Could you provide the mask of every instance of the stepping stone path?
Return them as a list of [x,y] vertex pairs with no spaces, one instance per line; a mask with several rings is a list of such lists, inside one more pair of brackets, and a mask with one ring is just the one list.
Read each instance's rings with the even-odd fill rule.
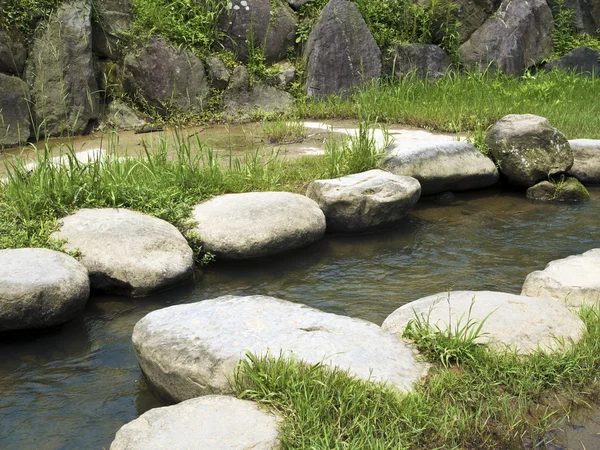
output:
[[328,232],[351,233],[370,231],[394,227],[407,215],[419,198],[421,189],[418,181],[411,177],[398,176],[382,170],[372,170],[365,172],[334,179],[312,181],[308,188],[306,195],[316,201],[325,214]]
[[22,248],[24,249],[0,250],[0,332],[26,331],[57,326],[70,321],[84,308],[88,300],[90,290],[88,273],[85,267],[69,255],[52,250],[37,248]]
[[53,239],[66,240],[65,249],[72,251],[80,250],[79,260],[89,271],[92,288],[127,296],[140,297],[184,281],[193,275],[193,253],[186,240],[174,226],[161,219],[126,209],[107,209],[82,209],[73,214],[62,219],[62,225],[58,231],[53,234]]
[[543,299],[489,291],[457,291],[448,293],[440,293],[411,302],[399,308],[386,318],[382,325],[383,329],[401,335],[408,322],[415,319],[416,316],[445,332],[450,325],[452,333],[456,331],[457,325],[461,330],[470,320],[479,323],[486,319],[477,342],[502,350],[508,347],[524,354],[535,352],[539,348],[545,351],[551,351],[562,348],[559,341],[563,339],[566,344],[578,341],[582,336],[584,325],[578,316],[559,303]]
[[426,374],[428,365],[415,360],[412,350],[395,337],[370,322],[323,312],[303,305],[265,296],[225,296],[216,299],[165,308],[149,313],[135,325],[132,340],[138,361],[150,384],[161,397],[176,402],[208,394],[232,392],[229,382],[239,361],[250,351],[255,355],[291,356],[311,364],[321,363],[337,366],[364,380],[386,381],[403,391],[411,391],[413,383]]
[[216,197],[206,202],[196,205],[193,211],[193,218],[197,221],[196,232],[200,235],[204,250],[214,254],[218,260],[240,260],[271,256],[314,243],[323,237],[326,226],[325,217],[317,203],[305,196],[284,192],[251,192],[253,193],[229,194]]
[[115,439],[110,446],[110,450],[152,450],[175,449],[217,450],[273,450],[282,448],[278,437],[280,419],[274,415],[260,409],[252,402],[224,396],[206,396],[185,401],[173,406],[152,409],[133,421],[123,426],[117,433]]
[[580,255],[575,255],[550,262],[544,270],[531,272],[526,278],[522,290],[521,295],[553,299],[568,306],[578,307],[584,304],[594,305],[600,298],[600,249],[592,249]]
[[474,147],[464,142],[453,142],[425,141],[419,144],[406,147],[402,144],[394,144],[387,149],[382,164],[383,168],[397,175],[415,177],[421,184],[422,195],[432,195],[447,191],[460,191],[485,188],[493,185],[499,180],[499,174],[493,162]]
[[574,162],[572,167],[568,173],[576,178],[584,184],[600,184],[600,140],[584,139],[569,140],[574,158]]

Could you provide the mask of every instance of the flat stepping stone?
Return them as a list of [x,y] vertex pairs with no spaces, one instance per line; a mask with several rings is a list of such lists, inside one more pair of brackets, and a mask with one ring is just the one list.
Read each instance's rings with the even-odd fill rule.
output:
[[273,450],[282,448],[278,435],[280,419],[273,414],[260,409],[255,403],[226,396],[206,396],[188,400],[173,406],[152,409],[121,428],[110,446],[110,450],[153,450],[176,449],[214,450]]
[[188,279],[193,275],[193,253],[185,238],[174,226],[163,220],[141,213],[125,209],[82,209],[63,219],[61,228],[51,236],[55,239],[66,240],[65,249],[72,251],[80,251],[79,260],[89,271],[92,288],[108,292],[134,297],[144,296]]
[[576,342],[582,337],[584,325],[579,317],[561,304],[543,299],[489,291],[458,291],[447,293],[441,293],[423,298],[402,306],[385,319],[382,328],[396,334],[402,334],[408,322],[415,319],[415,315],[444,331],[450,326],[454,333],[457,326],[464,327],[469,319],[480,323],[487,317],[481,331],[483,334],[477,339],[477,343],[486,344],[497,349],[511,348],[522,354],[533,353],[539,348],[545,351],[552,351],[563,348],[560,341],[564,340],[565,344]]
[[341,233],[354,233],[379,230],[397,226],[413,207],[419,198],[421,190],[420,184],[415,178],[395,175],[382,170],[372,170],[365,172],[334,179],[317,180],[310,183],[306,195],[316,201],[325,214],[327,226],[327,231]]
[[90,290],[88,273],[85,267],[67,254],[42,248],[25,248],[10,250],[0,250],[0,333],[9,332],[35,330],[61,325],[70,321],[82,311],[88,301]]
[[202,240],[204,250],[214,254],[218,260],[241,260],[271,256],[314,243],[323,237],[326,226],[325,217],[317,203],[305,196],[284,192],[253,192],[249,193],[221,195],[194,207],[193,216],[197,223],[196,231]]
[[139,364],[154,390],[163,398],[176,402],[203,395],[218,393],[227,394],[232,393],[229,382],[239,361],[250,351],[255,355],[291,356],[311,364],[321,363],[339,367],[364,380],[386,381],[403,391],[411,391],[413,383],[426,373],[428,365],[415,360],[412,350],[394,336],[374,324],[365,321],[323,312],[303,305],[265,296],[226,296],[215,299],[164,308],[148,314],[135,325],[132,340]]
[[600,140],[584,139],[578,139],[574,140],[568,140],[573,153],[574,160],[573,165],[568,172],[569,175],[573,176],[585,184],[600,184]]
[[447,191],[461,191],[486,188],[495,184],[499,178],[498,170],[493,162],[474,147],[464,142],[441,142],[437,140],[425,141],[417,145],[406,146],[400,143],[388,147],[382,163],[383,168],[397,175],[414,177],[421,183],[422,195],[432,195]]
[[575,255],[562,259],[551,261],[544,270],[532,272],[527,276],[523,285],[521,295],[551,299],[572,307],[578,307],[584,304],[594,305],[600,298],[600,249],[593,249],[579,255]]

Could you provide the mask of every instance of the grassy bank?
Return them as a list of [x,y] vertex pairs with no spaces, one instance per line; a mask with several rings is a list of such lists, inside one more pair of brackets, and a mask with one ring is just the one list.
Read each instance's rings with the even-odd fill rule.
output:
[[451,448],[518,449],[528,442],[528,448],[544,448],[549,438],[548,431],[565,421],[573,407],[596,399],[600,364],[600,307],[583,307],[580,314],[586,326],[585,336],[579,343],[552,356],[540,352],[526,357],[520,357],[510,352],[495,352],[473,342],[473,336],[441,334],[424,324],[405,335],[415,341],[422,353],[434,366],[426,380],[413,393],[403,395],[387,386],[353,379],[345,372],[318,365],[308,366],[287,360],[253,357],[242,364],[234,382],[240,397],[260,402],[277,411],[285,418],[282,439],[286,449],[418,449]]

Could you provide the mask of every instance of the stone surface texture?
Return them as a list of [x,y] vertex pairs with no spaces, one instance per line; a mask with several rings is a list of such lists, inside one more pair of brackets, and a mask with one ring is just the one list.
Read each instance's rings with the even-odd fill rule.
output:
[[422,79],[435,80],[445,75],[451,67],[451,61],[449,55],[442,49],[435,45],[414,43],[405,45],[399,44],[394,45],[391,53],[388,57],[390,61],[389,73],[397,78],[401,78],[408,74],[413,73]]
[[558,59],[550,61],[543,68],[547,70],[558,69],[563,69],[580,74],[591,75],[593,74],[600,75],[600,51],[585,47],[578,47]]
[[355,87],[368,81],[380,77],[382,68],[381,53],[360,12],[355,4],[346,0],[330,0],[319,17],[308,38],[305,49],[305,55],[307,79],[306,86],[308,96],[325,96],[331,94],[346,95]]
[[222,450],[277,450],[282,447],[278,436],[280,419],[268,412],[261,410],[255,403],[226,396],[206,396],[185,401],[176,405],[152,409],[143,414],[137,419],[123,426],[117,433],[109,450],[160,450],[169,449]]
[[552,54],[552,33],[553,29],[552,14],[546,0],[504,0],[496,13],[471,35],[468,41],[461,45],[462,63],[467,67],[479,67],[483,71],[491,64],[496,68],[507,74],[518,75],[526,68],[540,62]]
[[228,84],[229,84],[230,74],[224,62],[219,57],[213,56],[209,56],[206,60],[207,69],[209,78],[212,85],[215,89],[223,90],[227,88]]
[[[573,10],[574,25],[578,33],[582,33],[584,32],[593,35],[600,27],[600,3],[596,0],[564,0],[564,7]],[[558,12],[556,0],[548,0],[548,3],[552,10],[553,14]]]
[[441,330],[446,330],[450,327],[454,334],[470,320],[479,324],[484,321],[477,343],[486,344],[498,349],[510,348],[524,354],[535,352],[539,348],[545,351],[551,351],[562,349],[561,340],[567,345],[577,341],[583,336],[584,324],[580,318],[564,306],[551,300],[490,291],[457,291],[429,296],[403,305],[385,319],[382,329],[401,335],[409,321],[414,320],[416,316]]
[[25,143],[29,138],[31,133],[30,126],[29,93],[29,89],[26,83],[17,77],[3,74],[0,73],[0,147],[4,146],[9,147]]
[[518,186],[529,187],[552,176],[567,172],[573,164],[573,154],[568,141],[562,133],[550,125],[549,121],[545,118],[529,114],[518,115],[512,114],[504,117],[491,127],[487,134],[485,141],[494,160],[498,162],[501,172],[506,175],[510,183]]
[[118,45],[120,40],[126,40],[126,33],[130,30],[133,20],[132,0],[96,0],[96,12],[98,19],[92,23],[93,50],[99,57],[114,60],[119,58]]
[[491,186],[497,182],[499,178],[498,172],[493,162],[474,147],[464,142],[453,142],[425,141],[421,144],[406,148],[399,144],[392,145],[386,151],[382,164],[383,168],[397,175],[414,177],[421,183],[421,195],[432,195],[447,191],[457,191],[479,189]]
[[0,73],[21,76],[24,69],[27,55],[27,51],[22,34],[13,29],[5,29],[0,27]]
[[574,161],[573,165],[567,173],[585,184],[600,184],[600,140],[584,139],[577,139],[575,140],[570,140],[569,143],[573,153]]
[[52,250],[36,248],[24,248],[9,250],[0,250],[0,333],[41,329],[60,325],[70,321],[83,310],[88,300],[90,289],[88,273],[85,267],[69,255]]
[[196,231],[202,240],[204,250],[213,253],[218,260],[239,260],[271,256],[314,243],[323,237],[326,226],[325,217],[317,203],[305,196],[283,192],[254,192],[248,193],[222,195],[195,206],[193,212],[193,218],[197,222]]
[[70,251],[80,250],[79,260],[88,270],[93,288],[109,292],[135,297],[144,296],[185,280],[193,275],[193,253],[186,240],[174,226],[160,219],[125,209],[82,209],[71,215],[64,218],[58,231],[53,234],[54,239],[66,239],[65,248]]
[[593,249],[579,255],[573,255],[563,259],[551,261],[544,270],[531,272],[526,278],[522,290],[522,295],[552,299],[573,307],[578,307],[584,304],[594,305],[600,298],[600,249]]
[[236,365],[249,352],[257,356],[267,355],[289,357],[312,364],[335,365],[364,380],[385,381],[403,391],[411,391],[416,381],[426,373],[428,366],[416,360],[411,349],[390,333],[369,322],[319,311],[303,305],[263,296],[251,296],[245,297],[225,296],[216,299],[161,309],[148,314],[135,325],[132,340],[139,364],[156,393],[163,398],[177,402],[203,395],[218,393],[231,394],[232,390],[229,383]]
[[496,12],[500,4],[500,0],[456,0],[455,3],[457,7],[456,13],[460,24],[460,33],[461,43],[465,42],[486,20]]
[[309,184],[306,195],[316,201],[325,214],[328,232],[351,233],[371,231],[394,227],[405,217],[419,199],[421,190],[419,182],[414,178],[395,175],[382,170],[372,170],[335,179],[315,180]]
[[567,177],[557,181],[543,181],[529,188],[526,193],[527,198],[534,201],[547,202],[580,202],[589,200],[590,196],[588,190],[575,178],[571,177]]
[[144,126],[146,122],[138,116],[136,112],[122,101],[120,100],[113,100],[107,107],[101,118],[101,122],[100,129],[106,129],[129,130]]

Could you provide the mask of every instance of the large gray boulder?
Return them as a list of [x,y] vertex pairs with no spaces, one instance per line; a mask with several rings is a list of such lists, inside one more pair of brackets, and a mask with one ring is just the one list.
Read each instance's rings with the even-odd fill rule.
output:
[[245,297],[225,296],[216,299],[161,309],[148,314],[135,325],[132,338],[139,364],[151,385],[160,396],[177,402],[198,396],[216,393],[231,394],[232,390],[229,382],[238,363],[250,352],[254,355],[293,358],[311,364],[321,364],[338,367],[363,380],[385,381],[403,391],[410,391],[417,380],[426,373],[427,365],[416,360],[411,349],[394,336],[369,322],[319,311],[303,305],[264,296],[251,296]]
[[253,41],[254,51],[264,51],[265,58],[267,63],[273,63],[285,58],[289,47],[295,43],[297,22],[297,18],[289,6],[280,0],[233,0],[228,3],[229,11],[226,11],[221,20],[221,27],[227,36],[222,43],[225,48],[233,51],[241,62],[247,62],[249,55],[249,41]]
[[292,95],[284,91],[257,81],[251,84],[249,74],[244,66],[237,66],[233,72],[228,89],[223,93],[221,105],[223,110],[223,117],[226,121],[233,122],[243,122],[262,117],[264,114],[283,113],[288,112],[293,106],[293,99]]
[[110,450],[160,450],[169,448],[176,449],[217,450],[276,450],[281,448],[279,437],[280,419],[273,414],[262,410],[253,402],[225,396],[206,396],[188,400],[172,406],[151,409],[136,419],[123,426],[116,434],[115,439],[110,446]]
[[341,233],[352,233],[372,231],[394,227],[405,217],[419,199],[421,190],[419,182],[415,178],[395,175],[382,170],[372,170],[335,179],[315,180],[309,184],[306,195],[316,201],[325,214],[327,225],[327,231]]
[[587,190],[576,178],[570,177],[561,177],[560,180],[549,181],[545,180],[527,189],[526,196],[529,200],[541,202],[569,202],[571,203],[589,200],[590,196]]
[[573,164],[573,153],[567,140],[563,134],[555,128],[551,126],[548,120],[542,117],[529,114],[518,115],[512,114],[504,117],[490,128],[486,136],[485,141],[493,158],[498,164],[502,173],[507,176],[510,183],[518,186],[529,187],[552,176],[567,172]]
[[151,37],[145,46],[141,48],[133,49],[126,54],[124,59],[123,86],[126,92],[136,101],[143,105],[147,104],[163,114],[182,113],[199,113],[206,107],[209,93],[209,87],[203,63],[199,58],[189,51],[174,48],[161,38]]
[[551,261],[544,270],[532,272],[527,276],[523,285],[521,295],[552,299],[572,307],[578,307],[584,304],[593,305],[600,300],[600,249],[592,249],[580,255],[575,255],[562,259]]
[[186,240],[174,226],[160,219],[125,209],[107,209],[82,209],[63,219],[59,230],[52,234],[53,238],[66,241],[64,245],[67,250],[80,252],[79,260],[89,271],[92,288],[127,296],[140,297],[184,281],[193,275],[193,253]]
[[92,29],[93,43],[93,51],[101,58],[106,58],[114,60],[119,57],[118,46],[120,41],[126,39],[126,34],[131,28],[133,20],[132,0],[96,0],[96,21],[94,21]]
[[381,53],[360,12],[354,3],[346,0],[330,0],[318,19],[309,36],[306,44],[305,55],[307,79],[306,85],[308,97],[332,94],[346,95],[355,87],[370,80],[380,77],[382,68]]
[[388,57],[390,59],[389,66],[389,70],[390,74],[399,79],[408,74],[414,73],[416,76],[433,81],[445,75],[451,67],[451,61],[449,55],[442,49],[436,45],[412,43],[414,44],[398,44],[394,45]]
[[52,250],[37,248],[24,248],[11,250],[0,250],[0,333],[33,330],[57,326],[70,321],[82,311],[88,301],[90,289],[87,269],[69,255]]
[[456,13],[460,26],[460,42],[463,43],[491,16],[496,12],[500,4],[500,0],[456,0],[455,3],[457,7]]
[[204,250],[214,254],[218,260],[240,260],[270,256],[311,244],[321,239],[325,232],[326,226],[325,217],[317,203],[305,196],[284,192],[253,192],[249,193],[222,195],[195,206],[193,210],[193,217],[197,224],[195,229],[202,241]]
[[[572,10],[575,28],[578,33],[586,33],[594,35],[600,27],[600,2],[593,0],[564,0],[564,8]],[[558,13],[557,1],[555,0],[548,0],[548,3],[551,8],[554,16]]]
[[570,71],[576,73],[590,76],[593,74],[600,75],[600,51],[585,47],[578,47],[558,59],[550,61],[544,65],[544,69],[548,70],[557,69],[561,69]]
[[27,84],[18,77],[0,74],[0,147],[7,147],[14,146],[25,143],[29,138],[31,133],[29,96],[29,90]]
[[27,50],[24,41],[24,37],[17,30],[0,28],[0,73],[10,74],[12,75],[21,76],[24,69],[27,56]]
[[574,159],[573,165],[567,173],[585,184],[600,184],[600,140],[584,139],[577,139],[575,140],[569,140],[569,144],[572,150]]
[[458,291],[432,295],[403,305],[386,318],[382,325],[383,329],[401,335],[409,322],[417,318],[444,333],[449,329],[455,335],[470,323],[475,327],[483,322],[480,335],[475,342],[499,349],[512,349],[523,354],[535,352],[538,348],[544,351],[553,351],[564,348],[563,343],[568,346],[581,339],[585,328],[581,319],[563,305],[546,299],[521,296],[501,292],[483,291]]
[[553,27],[552,14],[546,0],[534,0],[522,1],[504,0],[493,17],[487,20],[460,48],[463,64],[468,67],[478,67],[482,70],[486,69],[489,64],[505,73],[515,75],[519,74],[528,67],[540,62],[552,54],[552,35]]
[[95,76],[92,54],[91,21],[91,2],[87,0],[75,0],[61,5],[50,18],[46,26],[40,28],[34,40],[26,70],[28,81],[32,89],[31,93],[35,112],[35,126],[41,136],[76,135],[89,132],[99,113],[98,88]]
[[493,185],[499,180],[499,174],[493,162],[474,147],[464,142],[453,142],[426,141],[411,147],[406,147],[402,144],[394,144],[386,149],[386,154],[382,162],[383,168],[397,175],[414,177],[421,183],[421,195],[431,195],[447,191],[459,191],[486,188]]

